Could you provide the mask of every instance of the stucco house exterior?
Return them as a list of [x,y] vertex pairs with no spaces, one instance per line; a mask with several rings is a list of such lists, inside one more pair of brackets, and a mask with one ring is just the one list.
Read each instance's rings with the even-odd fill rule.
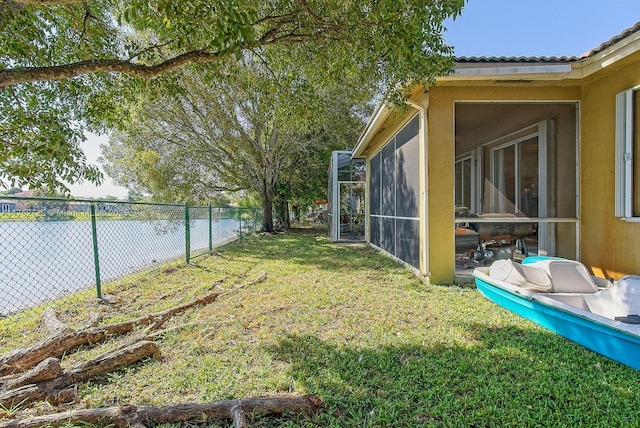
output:
[[454,73],[438,78],[432,86],[416,88],[407,99],[408,108],[402,110],[383,104],[379,106],[362,133],[352,157],[367,159],[366,239],[374,246],[401,260],[434,283],[453,283],[456,275],[456,224],[485,216],[508,225],[517,220],[532,226],[534,231],[527,239],[530,253],[579,259],[597,275],[616,278],[629,273],[640,274],[640,23],[580,57],[457,57]]

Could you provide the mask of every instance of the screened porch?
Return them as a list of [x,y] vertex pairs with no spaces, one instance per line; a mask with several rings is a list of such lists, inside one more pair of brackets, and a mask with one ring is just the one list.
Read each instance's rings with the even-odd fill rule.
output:
[[475,266],[491,264],[494,260],[508,258],[520,260],[528,255],[559,256],[574,259],[578,259],[578,148],[577,127],[578,107],[576,103],[497,103],[493,102],[479,103],[466,102],[455,104],[455,209],[456,276],[467,276]]

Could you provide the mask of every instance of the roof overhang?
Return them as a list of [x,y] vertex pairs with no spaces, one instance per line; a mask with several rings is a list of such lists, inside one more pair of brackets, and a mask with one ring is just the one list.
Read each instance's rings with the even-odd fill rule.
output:
[[640,31],[635,31],[608,47],[591,54],[585,54],[585,58],[580,63],[582,70],[582,77],[585,78],[624,59],[640,50]]
[[502,82],[526,80],[531,81],[572,80],[584,79],[640,51],[640,22],[637,25],[591,51],[579,57],[466,57],[458,58],[453,72],[449,75],[437,78],[437,82],[474,81],[484,80]]
[[436,79],[439,81],[444,80],[552,80],[558,80],[567,77],[573,70],[571,64],[514,64],[490,63],[488,64],[457,64],[452,74],[448,76]]
[[389,116],[391,112],[387,102],[381,102],[367,124],[360,137],[357,144],[352,153],[352,157],[357,157],[361,156],[363,151],[376,134],[384,122]]
[[[631,56],[640,52],[640,21],[635,26],[627,30],[591,51],[579,57],[465,57],[457,59],[453,72],[449,75],[436,78],[436,84],[441,83],[447,85],[463,85],[467,82],[474,82],[488,84],[550,82],[572,81],[577,83],[581,80],[591,76]],[[372,116],[363,131],[353,152],[353,157],[360,157],[391,114],[391,108],[386,102],[382,102]]]

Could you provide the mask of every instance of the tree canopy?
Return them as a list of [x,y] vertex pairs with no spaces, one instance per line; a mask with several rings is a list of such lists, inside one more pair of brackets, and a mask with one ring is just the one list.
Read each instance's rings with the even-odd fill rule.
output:
[[222,61],[245,50],[274,45],[288,45],[306,43],[337,47],[360,58],[374,59],[387,74],[423,80],[426,76],[422,72],[438,61],[438,55],[450,53],[441,36],[442,20],[460,12],[463,0],[273,0],[262,2],[251,0],[169,0],[150,2],[143,0],[118,1],[114,0],[6,0],[0,6],[3,33],[13,37],[3,37],[0,50],[8,53],[0,73],[0,88],[27,82],[67,79],[89,73],[115,72],[142,78],[156,77],[189,63],[199,64]]
[[212,81],[201,74],[183,73],[180,90],[152,100],[144,99],[137,107],[134,118],[123,131],[116,133],[104,149],[107,170],[119,183],[135,190],[151,193],[156,199],[173,200],[178,199],[196,203],[206,202],[220,190],[232,191],[247,190],[256,193],[262,201],[265,230],[273,230],[272,207],[275,197],[303,197],[310,193],[316,198],[322,196],[326,188],[326,179],[319,185],[318,177],[326,176],[330,150],[337,147],[342,148],[354,140],[363,124],[355,98],[332,86],[312,87],[304,84],[304,74],[296,74],[294,79],[288,79],[290,62],[247,54],[239,64],[228,64],[223,73],[219,69]]
[[[306,82],[329,82],[337,75],[350,74],[360,77],[363,85],[375,85],[381,93],[407,82],[420,83],[449,71],[452,49],[442,39],[442,21],[460,12],[465,0],[273,0],[262,2],[251,0],[164,0],[153,2],[138,0],[5,0],[0,3],[0,129],[0,177],[7,184],[28,184],[34,187],[64,188],[65,184],[83,180],[99,182],[100,174],[96,168],[87,164],[79,146],[86,128],[98,131],[114,127],[128,121],[126,105],[142,94],[174,90],[181,74],[177,70],[187,66],[192,71],[205,67],[214,74],[220,65],[241,60],[249,51],[260,56],[279,49],[284,57],[291,51],[307,59],[294,65],[304,69]],[[289,79],[294,79],[297,70],[292,67]]]

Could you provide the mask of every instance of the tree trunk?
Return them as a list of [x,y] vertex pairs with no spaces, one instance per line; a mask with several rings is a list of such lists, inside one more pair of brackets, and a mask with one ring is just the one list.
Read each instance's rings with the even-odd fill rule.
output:
[[41,320],[43,325],[48,329],[50,333],[65,332],[70,331],[69,327],[65,324],[58,320],[57,316],[53,307],[47,307],[43,312],[41,316]]
[[301,210],[300,206],[296,205],[294,205],[293,207],[292,205],[293,216],[294,222],[300,222],[301,216],[300,217],[301,211]]
[[58,376],[62,370],[59,360],[56,358],[49,357],[43,361],[33,369],[12,380],[9,381],[3,386],[6,391],[18,388],[22,386],[41,382],[52,379]]
[[281,229],[290,229],[291,227],[290,219],[289,214],[289,210],[288,201],[284,195],[278,193],[276,205],[276,209],[278,220],[278,227]]
[[273,202],[274,192],[272,186],[266,186],[262,194],[263,221],[263,232],[270,233],[274,233],[273,222]]
[[76,347],[89,343],[96,343],[104,340],[111,335],[118,335],[132,332],[136,326],[151,326],[150,329],[157,329],[172,316],[185,311],[195,306],[207,304],[216,300],[218,292],[186,304],[174,307],[158,313],[148,315],[129,321],[104,326],[94,327],[78,331],[69,331],[61,330],[28,347],[14,350],[0,357],[0,376],[18,372],[33,367],[48,357],[60,357]]

